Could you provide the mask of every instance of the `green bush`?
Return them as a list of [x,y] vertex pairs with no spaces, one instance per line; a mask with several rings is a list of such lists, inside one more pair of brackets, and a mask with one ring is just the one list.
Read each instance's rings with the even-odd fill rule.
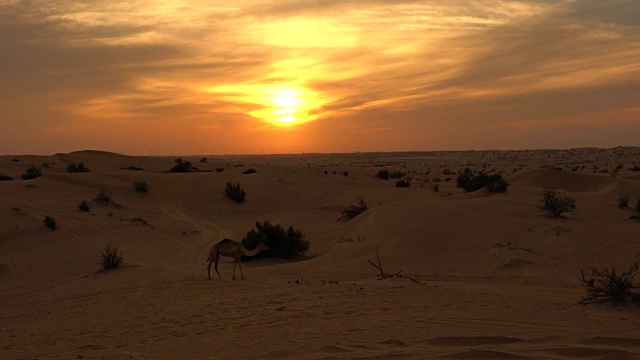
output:
[[263,243],[269,247],[270,251],[263,252],[256,257],[268,256],[289,259],[301,256],[309,249],[309,243],[302,232],[293,228],[291,225],[287,230],[280,225],[274,225],[267,221],[262,222],[264,223],[256,222],[256,229],[249,230],[241,243],[248,249],[255,249],[259,243]]
[[40,167],[35,167],[37,166],[33,165],[28,168],[27,168],[25,172],[21,177],[24,180],[28,180],[37,178],[43,175],[42,174]]
[[44,224],[48,227],[54,230],[55,230],[57,226],[56,222],[52,217],[48,216],[47,215],[44,219]]
[[89,212],[90,210],[90,203],[87,203],[89,202],[83,200],[78,206],[80,211]]
[[103,249],[100,255],[100,267],[102,271],[106,270],[115,269],[119,267],[123,264],[123,257],[116,246],[109,242],[108,242]]
[[87,167],[85,167],[85,166],[82,162],[78,164],[72,163],[68,165],[67,170],[68,173],[75,173],[88,172],[91,170]]
[[136,192],[147,193],[148,193],[148,186],[146,182],[147,181],[137,181],[135,182],[134,183],[134,187]]
[[342,221],[346,222],[354,218],[368,209],[368,207],[365,201],[361,199],[358,199],[358,204],[354,205],[352,204],[346,208],[342,210],[340,219],[339,217],[337,221]]
[[539,210],[548,214],[555,217],[560,217],[564,213],[573,211],[576,207],[575,203],[575,199],[568,196],[561,196],[557,195],[557,189],[548,188],[543,190],[542,199],[539,200],[540,204]]
[[175,161],[176,165],[173,166],[170,170],[170,172],[188,172],[192,171],[192,165],[190,161],[184,161],[180,158],[176,158]]
[[237,202],[244,202],[245,200],[246,193],[241,187],[239,183],[240,182],[233,184],[229,182],[228,181],[226,185],[225,192],[226,196],[233,200]]

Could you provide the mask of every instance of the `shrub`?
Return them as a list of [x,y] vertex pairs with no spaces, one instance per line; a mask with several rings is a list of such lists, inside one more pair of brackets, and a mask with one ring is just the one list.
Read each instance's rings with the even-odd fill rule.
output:
[[244,190],[240,186],[239,182],[234,184],[227,182],[226,186],[225,191],[226,196],[233,200],[237,202],[244,202],[246,194]]
[[175,161],[176,165],[173,166],[170,170],[170,172],[188,172],[192,171],[192,165],[190,161],[184,161],[180,158],[176,158]]
[[628,207],[629,201],[629,195],[627,194],[620,194],[617,200],[617,206],[622,209],[626,209]]
[[570,212],[576,208],[575,199],[568,196],[559,196],[556,189],[549,188],[543,190],[542,197],[539,201],[541,204],[539,208],[540,212],[545,212],[552,216],[556,217],[560,217],[565,212]]
[[224,170],[224,168],[220,167],[219,167],[215,169],[217,173],[218,172],[223,172]]
[[135,182],[134,183],[134,187],[136,192],[147,193],[148,193],[148,186],[146,182],[147,181],[137,181]]
[[253,174],[258,172],[256,170],[252,168],[250,168],[246,169],[243,173],[244,174]]
[[80,211],[89,212],[90,210],[90,203],[87,203],[89,202],[83,200],[78,206]]
[[1,172],[0,173],[0,181],[6,181],[13,180],[15,179]]
[[368,207],[365,201],[361,199],[358,199],[358,204],[354,205],[352,204],[346,208],[342,210],[340,218],[336,221],[342,221],[346,222],[356,217],[368,209]]
[[67,170],[68,173],[73,173],[88,172],[91,170],[87,167],[85,167],[85,166],[82,162],[78,164],[72,163],[68,165]]
[[198,161],[201,163],[207,163],[208,161],[207,157],[203,157]]
[[395,179],[399,179],[403,178],[406,174],[400,171],[393,171],[389,173],[389,177]]
[[439,192],[439,184],[437,183],[433,185],[432,185],[431,189],[435,192]]
[[397,180],[395,187],[400,188],[406,187],[410,187],[410,182],[406,180],[399,180],[398,182]]
[[145,170],[141,167],[134,166],[133,164],[128,167],[124,167],[120,169],[125,170],[138,171],[142,171]]
[[118,208],[121,206],[113,200],[111,193],[104,187],[102,187],[98,190],[98,194],[97,197],[92,201],[105,205],[110,205]]
[[505,192],[509,185],[503,178],[501,174],[498,173],[490,175],[482,172],[476,175],[467,167],[464,171],[460,172],[456,181],[456,186],[459,188],[463,188],[465,192],[472,192],[480,189],[485,188],[491,193],[498,192]]
[[289,259],[303,255],[309,248],[309,243],[302,232],[293,228],[291,225],[287,230],[279,225],[274,225],[267,221],[262,222],[264,223],[256,222],[256,229],[250,230],[242,241],[243,246],[249,249],[254,249],[259,243],[263,243],[269,247],[270,251],[261,253],[256,257],[264,256],[279,257]]
[[635,303],[640,302],[640,284],[634,282],[634,278],[639,270],[639,263],[637,262],[629,266],[627,270],[617,274],[615,267],[610,269],[606,268],[600,269],[592,268],[592,278],[588,280],[584,278],[584,274],[581,269],[583,286],[585,287],[586,295],[578,301],[582,304],[599,303],[621,304],[630,302]]
[[57,225],[55,220],[51,217],[50,216],[46,216],[44,219],[44,224],[48,227],[54,230],[56,230]]
[[488,177],[488,182],[485,186],[490,193],[501,192],[505,192],[507,189],[509,185],[506,180],[502,178],[501,174],[493,174]]
[[459,174],[456,180],[456,186],[459,188],[464,188],[466,184],[470,181],[473,176],[473,172],[468,167],[459,173]]
[[388,170],[379,170],[376,176],[381,179],[386,180],[388,180],[390,174]]
[[638,213],[640,213],[640,200],[639,198],[635,206],[635,211]]
[[37,167],[33,165],[28,168],[27,168],[25,173],[21,176],[23,180],[27,180],[34,179],[41,176],[42,175],[40,167]]
[[115,269],[119,267],[123,264],[123,257],[116,246],[109,242],[108,242],[103,249],[100,255],[100,266],[103,271],[111,269]]
[[343,171],[343,176],[348,177],[349,176],[349,172],[347,171]]
[[50,164],[47,162],[43,162],[41,166],[44,168],[48,168],[46,169],[50,168]]

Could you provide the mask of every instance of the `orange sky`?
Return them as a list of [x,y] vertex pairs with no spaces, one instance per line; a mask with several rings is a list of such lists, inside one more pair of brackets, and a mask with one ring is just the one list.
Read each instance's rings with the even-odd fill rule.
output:
[[394,0],[309,0],[263,1],[145,0],[128,2],[60,0],[2,0],[0,10],[0,153],[54,153],[93,148],[130,154],[187,154],[328,152],[459,149],[509,149],[631,145],[640,146],[640,2],[636,0],[485,1],[455,0],[408,1]]

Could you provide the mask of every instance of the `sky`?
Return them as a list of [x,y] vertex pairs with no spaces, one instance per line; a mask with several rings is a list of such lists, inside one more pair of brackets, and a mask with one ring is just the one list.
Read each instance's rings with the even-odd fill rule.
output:
[[159,154],[212,154],[511,149],[640,146],[640,0],[532,0],[514,1],[484,0],[353,0],[237,0],[231,1],[177,0],[132,0],[127,2],[100,0],[0,0],[0,154],[48,154],[93,149],[136,155]]

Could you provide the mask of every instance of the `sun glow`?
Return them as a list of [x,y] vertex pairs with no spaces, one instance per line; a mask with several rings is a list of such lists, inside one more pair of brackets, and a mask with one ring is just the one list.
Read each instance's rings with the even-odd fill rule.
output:
[[290,127],[315,120],[318,116],[318,110],[329,101],[323,98],[322,95],[304,87],[296,85],[276,87],[260,84],[246,84],[248,85],[227,86],[211,88],[205,90],[210,93],[214,93],[218,96],[226,97],[226,95],[235,102],[239,100],[244,103],[252,104],[252,107],[258,106],[259,108],[247,113],[254,117],[276,126],[283,127]]

